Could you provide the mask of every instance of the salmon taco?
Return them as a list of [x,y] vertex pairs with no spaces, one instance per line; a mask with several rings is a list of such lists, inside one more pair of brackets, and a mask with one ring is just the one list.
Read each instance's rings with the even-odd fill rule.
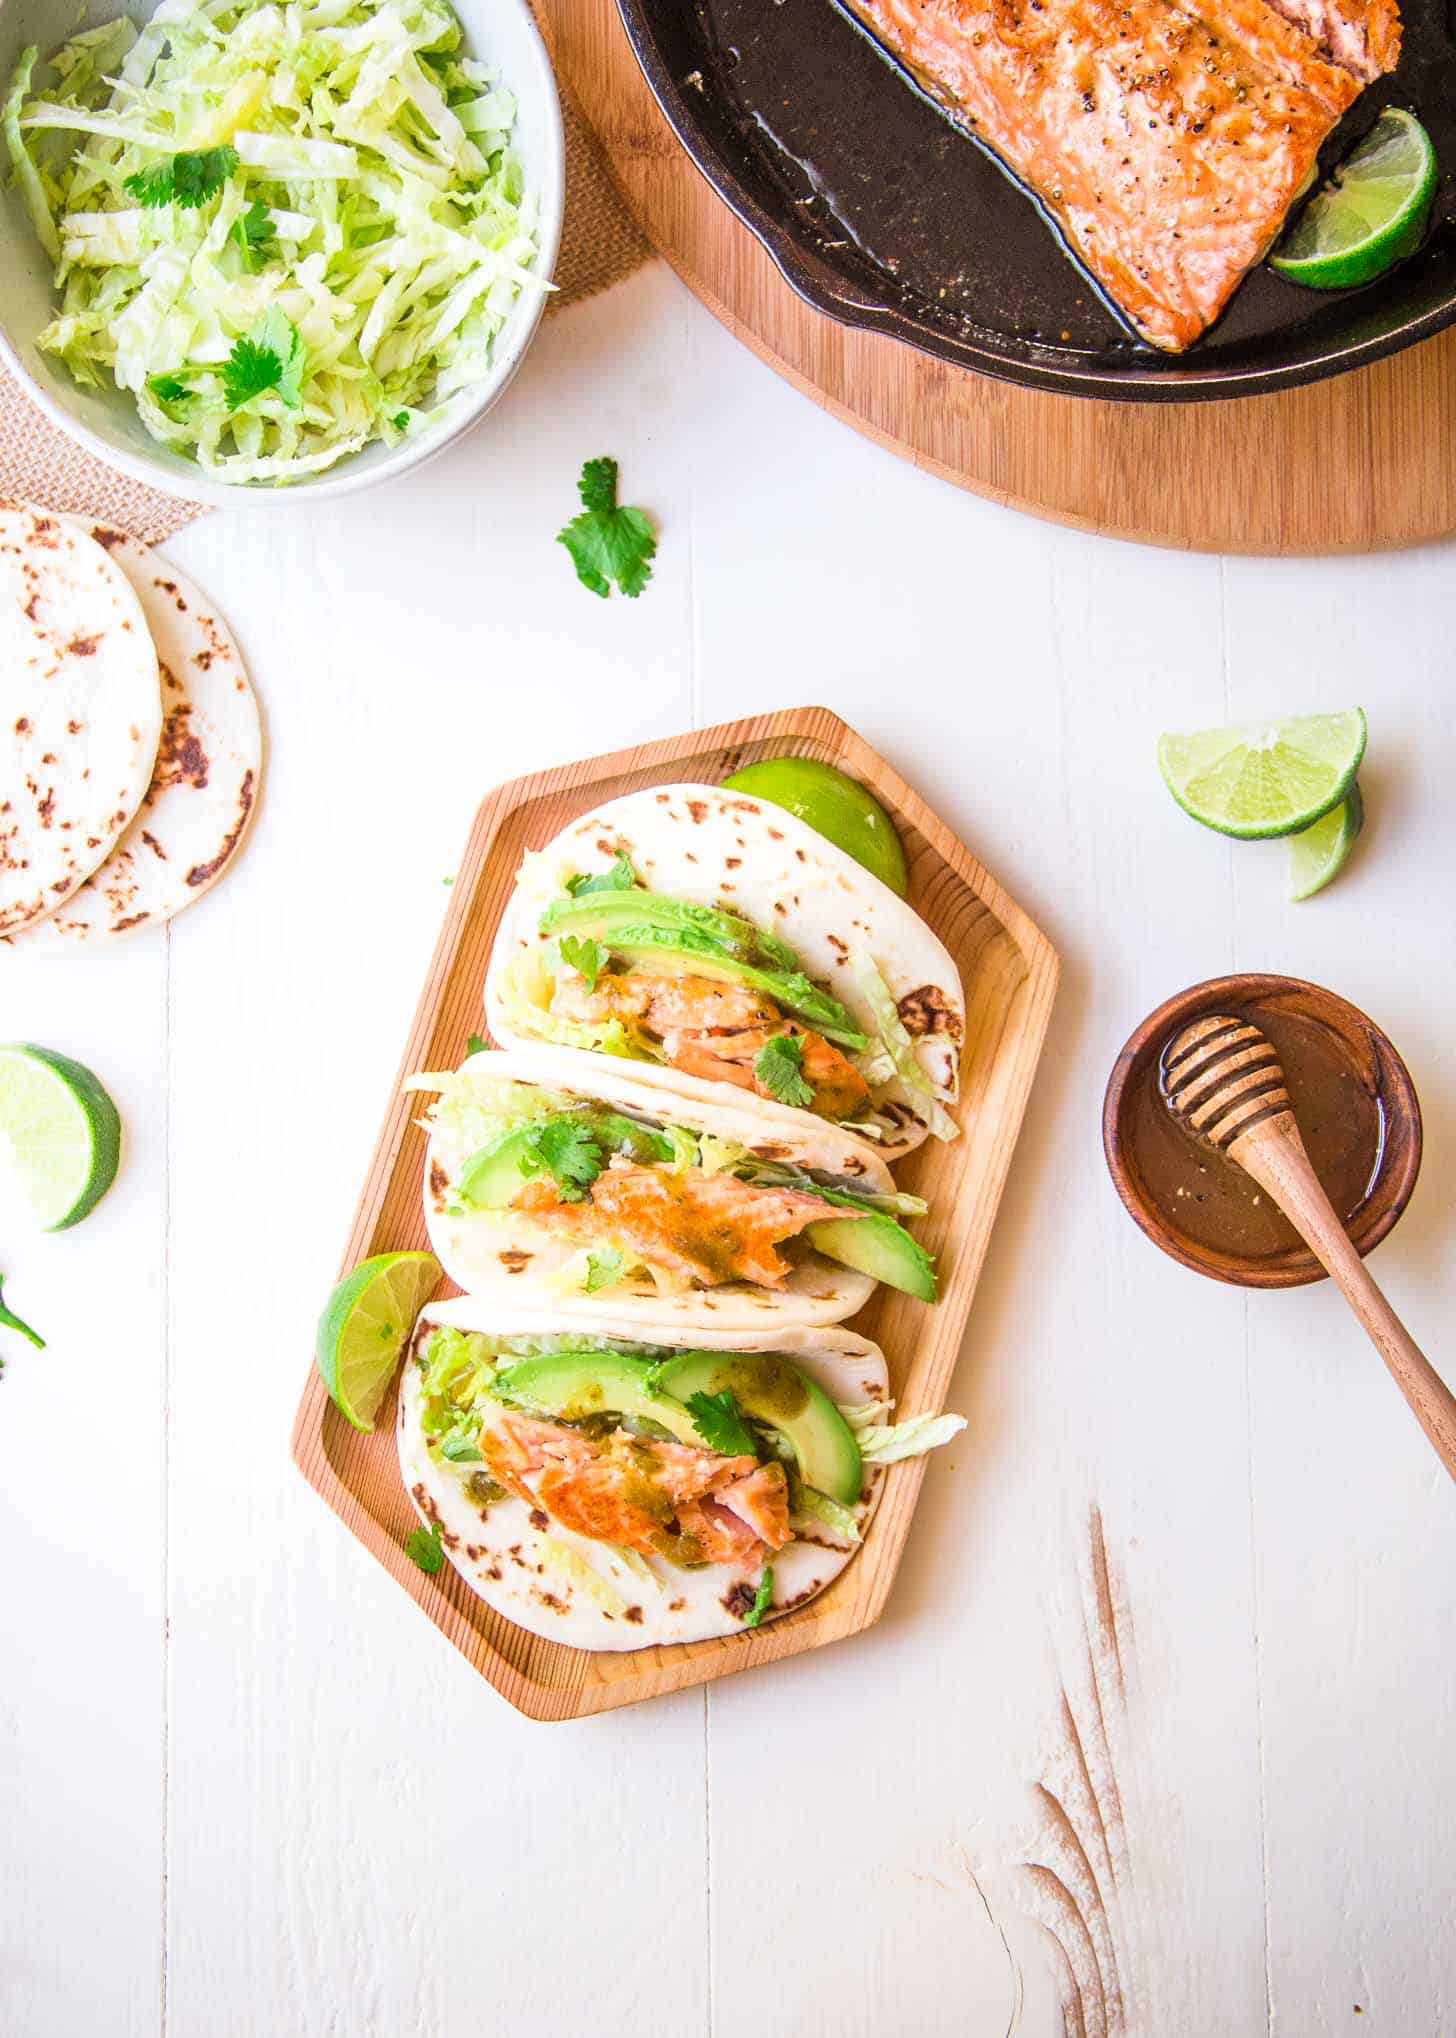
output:
[[495,944],[487,979],[486,1010],[491,1035],[505,1045],[541,1040],[656,1065],[687,1095],[708,1100],[723,1087],[849,1127],[893,1158],[930,1135],[952,1138],[965,1010],[959,974],[949,952],[914,910],[871,873],[792,814],[726,788],[689,784],[647,789],[595,807],[526,859]]
[[716,1088],[707,1102],[667,1085],[653,1071],[575,1049],[539,1047],[476,1052],[455,1073],[412,1077],[410,1088],[437,1094],[426,1121],[425,1212],[434,1250],[454,1282],[474,1296],[549,1303],[566,1313],[601,1313],[641,1323],[710,1323],[729,1331],[771,1323],[829,1323],[851,1316],[882,1282],[930,1302],[937,1291],[931,1258],[900,1221],[926,1211],[923,1200],[896,1190],[884,1158],[850,1131],[746,1097],[727,1106]]
[[813,1598],[850,1562],[873,1510],[886,1465],[947,1440],[965,1425],[953,1415],[894,1422],[884,1355],[871,1341],[837,1327],[784,1329],[769,1342],[752,1333],[645,1328],[639,1342],[606,1317],[564,1327],[556,1315],[503,1310],[465,1296],[427,1308],[412,1340],[399,1399],[398,1444],[403,1480],[432,1543],[491,1607],[529,1632],[589,1649],[620,1650],[715,1637],[752,1628]]

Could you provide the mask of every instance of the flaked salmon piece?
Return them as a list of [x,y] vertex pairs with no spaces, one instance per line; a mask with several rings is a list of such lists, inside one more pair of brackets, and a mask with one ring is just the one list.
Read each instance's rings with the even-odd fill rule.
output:
[[703,1287],[740,1280],[775,1290],[784,1287],[789,1268],[775,1248],[817,1221],[862,1215],[798,1190],[749,1184],[725,1173],[709,1175],[693,1169],[677,1172],[615,1161],[597,1177],[582,1202],[562,1202],[554,1182],[540,1175],[526,1182],[510,1206],[549,1228],[586,1242],[601,1241],[616,1245],[642,1261]]
[[647,972],[631,972],[600,977],[591,991],[580,978],[563,979],[556,989],[551,1010],[568,1019],[598,1023],[615,1018],[636,1025],[660,1045],[668,1065],[690,1075],[727,1082],[766,1099],[775,1094],[755,1073],[754,1059],[770,1037],[793,1035],[803,1042],[802,1073],[815,1092],[810,1107],[824,1117],[840,1119],[854,1115],[869,1101],[869,1085],[853,1064],[833,1043],[787,1019],[771,999],[738,984],[692,976],[669,977]]
[[553,1517],[561,1526],[589,1538],[686,1563],[756,1562],[791,1540],[786,1477],[780,1465],[760,1466],[752,1456],[723,1457],[676,1443],[638,1438],[620,1430],[600,1440],[536,1418],[511,1413],[481,1432],[479,1448],[490,1473],[513,1494]]
[[1402,23],[1396,0],[1270,0],[1282,17],[1306,31],[1332,61],[1366,84],[1393,70],[1399,61],[1402,42]]
[[[1145,339],[1165,351],[1186,349],[1216,319],[1244,275],[1266,252],[1315,169],[1319,147],[1360,92],[1360,79],[1324,58],[1312,37],[1264,0],[1207,0],[1205,5],[1179,5],[1170,0],[847,0],[857,18],[955,120],[971,129],[1039,199],[1073,252]],[[1360,0],[1285,0],[1289,11],[1339,7],[1354,11]],[[1390,60],[1389,24],[1374,35],[1375,62]]]

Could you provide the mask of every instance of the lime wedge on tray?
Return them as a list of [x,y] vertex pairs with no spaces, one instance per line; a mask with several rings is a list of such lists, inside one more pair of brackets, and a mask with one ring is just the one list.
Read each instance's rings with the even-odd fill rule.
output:
[[903,898],[908,892],[908,875],[903,849],[890,815],[865,787],[835,767],[809,757],[789,756],[763,760],[747,766],[724,781],[726,787],[786,809],[854,859]]
[[427,1251],[381,1253],[361,1263],[333,1289],[320,1319],[316,1341],[316,1360],[327,1391],[348,1421],[358,1430],[370,1431],[419,1311],[441,1278],[440,1263]]
[[1289,896],[1293,902],[1308,899],[1331,882],[1341,871],[1363,826],[1364,810],[1359,785],[1354,783],[1345,799],[1310,827],[1289,838]]
[[1305,829],[1345,798],[1353,783],[1366,747],[1366,717],[1357,707],[1346,712],[1160,737],[1158,745],[1158,765],[1173,796],[1194,819],[1226,835],[1247,839],[1289,835]]
[[1284,278],[1314,288],[1347,288],[1369,282],[1416,250],[1424,233],[1437,180],[1437,158],[1421,122],[1403,108],[1384,110],[1373,129],[1307,204],[1269,263]]
[[91,1070],[58,1053],[32,1045],[0,1046],[0,1146],[8,1145],[21,1192],[43,1228],[57,1231],[76,1224],[92,1210],[113,1183],[119,1163],[121,1127],[115,1105]]

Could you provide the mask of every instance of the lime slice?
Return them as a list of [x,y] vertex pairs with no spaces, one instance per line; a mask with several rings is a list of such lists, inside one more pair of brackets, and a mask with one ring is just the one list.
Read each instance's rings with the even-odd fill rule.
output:
[[440,1263],[427,1251],[381,1253],[361,1263],[333,1289],[320,1319],[316,1339],[316,1360],[326,1388],[343,1415],[357,1429],[369,1432],[420,1310],[440,1279]]
[[1205,825],[1227,835],[1245,839],[1283,836],[1306,828],[1346,797],[1364,754],[1367,721],[1361,708],[1339,713],[1160,737],[1157,758],[1167,787],[1187,812]]
[[31,1044],[0,1047],[0,1143],[9,1147],[19,1187],[41,1225],[50,1231],[68,1228],[86,1216],[111,1186],[117,1172],[121,1135],[120,1118],[112,1101],[90,1069],[62,1055]]
[[1283,277],[1312,288],[1345,288],[1367,283],[1416,250],[1424,234],[1437,179],[1437,160],[1431,141],[1418,119],[1402,108],[1384,110],[1372,130],[1309,202],[1269,263]]
[[1364,810],[1359,785],[1355,782],[1344,800],[1310,827],[1289,838],[1289,896],[1294,902],[1308,899],[1332,881],[1341,871],[1363,826]]
[[830,765],[805,757],[790,756],[761,760],[726,778],[724,786],[786,809],[844,851],[903,898],[909,889],[904,850],[888,813],[863,785]]

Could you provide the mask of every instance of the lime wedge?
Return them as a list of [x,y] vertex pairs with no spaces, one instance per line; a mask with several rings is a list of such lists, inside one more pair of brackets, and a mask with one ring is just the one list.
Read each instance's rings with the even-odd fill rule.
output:
[[381,1253],[361,1263],[333,1289],[320,1319],[316,1339],[316,1360],[327,1391],[348,1421],[358,1430],[370,1431],[419,1311],[441,1278],[440,1263],[427,1251]]
[[1425,232],[1437,179],[1437,159],[1429,137],[1417,118],[1402,108],[1383,110],[1373,129],[1311,199],[1270,260],[1270,267],[1287,279],[1312,288],[1347,288],[1371,281],[1416,250]]
[[1157,760],[1170,793],[1197,821],[1224,834],[1244,839],[1283,836],[1306,828],[1346,797],[1364,754],[1367,732],[1364,711],[1358,708],[1339,713],[1160,737]]
[[853,858],[903,898],[908,892],[908,877],[904,853],[895,826],[886,810],[862,784],[835,768],[812,758],[790,756],[760,760],[725,779],[724,786],[786,809]]
[[1332,881],[1341,871],[1363,826],[1364,810],[1359,785],[1354,783],[1343,801],[1310,827],[1289,838],[1289,896],[1294,902],[1308,899]]
[[110,1187],[118,1169],[121,1135],[120,1118],[112,1101],[90,1069],[62,1055],[33,1045],[0,1046],[0,1145],[8,1146],[19,1187],[41,1225],[50,1230],[66,1229],[86,1216]]

